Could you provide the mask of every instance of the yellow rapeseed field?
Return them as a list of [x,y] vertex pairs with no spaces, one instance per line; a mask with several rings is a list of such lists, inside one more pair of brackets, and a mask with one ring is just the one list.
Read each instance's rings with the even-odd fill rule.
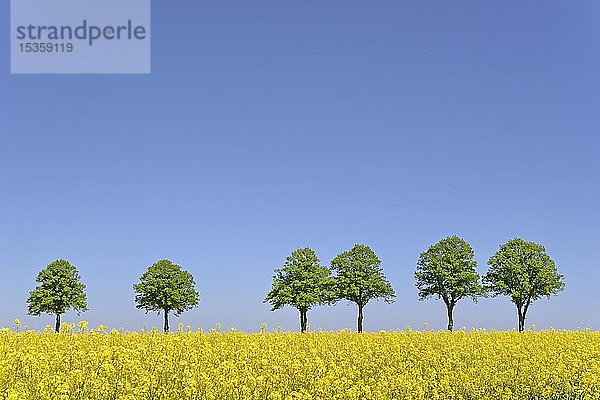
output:
[[600,333],[587,331],[487,332],[476,330],[465,332],[402,331],[359,334],[347,332],[288,333],[270,332],[247,334],[233,330],[226,333],[179,331],[175,333],[109,331],[104,327],[89,331],[82,323],[78,329],[70,325],[61,333],[27,331],[18,333],[6,328],[0,331],[0,398],[8,399],[317,399],[600,399]]

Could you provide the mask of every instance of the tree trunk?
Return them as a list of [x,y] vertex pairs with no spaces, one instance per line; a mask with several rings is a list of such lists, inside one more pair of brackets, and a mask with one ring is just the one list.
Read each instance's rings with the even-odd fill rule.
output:
[[360,304],[358,306],[358,316],[357,327],[358,333],[362,333],[363,329],[363,306],[364,305]]
[[522,331],[524,330],[525,320],[526,320],[526,316],[530,303],[530,299],[528,299],[525,304],[523,308],[522,315]]
[[60,314],[56,314],[55,325],[55,331],[58,333],[60,330],[61,319],[60,318]]
[[453,331],[453,306],[451,305],[447,305],[447,309],[448,323],[447,330],[451,332]]
[[164,324],[163,331],[164,333],[168,333],[169,331],[169,324],[168,315],[168,311],[166,308],[164,311]]
[[524,330],[525,318],[525,314],[522,310],[521,307],[517,307],[518,315],[518,330],[519,332],[523,332]]
[[307,311],[305,308],[304,313],[304,332],[308,331],[307,330],[308,320],[307,315]]
[[300,319],[301,333],[305,333],[307,328],[307,310],[305,309],[300,309]]

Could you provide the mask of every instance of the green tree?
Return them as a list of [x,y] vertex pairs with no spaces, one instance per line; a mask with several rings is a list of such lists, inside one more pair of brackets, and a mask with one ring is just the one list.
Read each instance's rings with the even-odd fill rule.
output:
[[28,305],[28,314],[37,316],[43,313],[55,314],[55,330],[59,333],[61,321],[61,315],[71,309],[75,309],[78,313],[87,311],[87,300],[85,290],[85,285],[80,282],[80,276],[75,266],[71,265],[67,260],[55,260],[37,274],[36,281],[39,285],[30,293],[27,301]]
[[299,311],[301,333],[307,332],[307,313],[313,306],[333,302],[335,298],[333,281],[330,270],[326,267],[321,266],[320,261],[313,250],[307,247],[293,251],[286,259],[282,269],[276,269],[271,290],[267,295],[264,302],[269,302],[272,306],[272,311],[280,309],[287,305],[294,307]]
[[418,289],[419,300],[424,300],[432,296],[436,296],[444,301],[447,309],[448,323],[447,330],[453,331],[453,310],[458,301],[468,296],[476,302],[478,296],[485,296],[486,292],[480,283],[480,278],[476,270],[477,264],[474,258],[474,252],[470,245],[461,238],[456,236],[452,236],[444,239],[429,247],[427,251],[420,254],[417,264],[417,269],[415,273],[416,285]]
[[136,307],[147,311],[162,311],[164,316],[164,323],[163,332],[169,332],[169,313],[172,312],[177,316],[184,312],[197,306],[199,299],[199,294],[195,289],[195,283],[193,277],[189,272],[182,270],[180,266],[174,264],[169,260],[160,260],[150,266],[147,270],[140,278],[140,283],[134,284],[133,289],[136,294],[135,299]]
[[389,303],[394,301],[395,293],[390,283],[386,280],[384,275],[380,266],[381,261],[369,247],[364,245],[356,244],[351,250],[341,253],[332,260],[331,265],[332,270],[336,272],[335,280],[336,284],[337,298],[348,300],[357,304],[358,312],[357,328],[358,332],[362,332],[363,328],[363,309],[370,300],[382,298]]
[[524,329],[526,315],[531,303],[543,296],[548,297],[559,292],[564,289],[564,276],[558,273],[554,262],[549,256],[543,246],[532,242],[528,242],[519,238],[515,238],[500,246],[500,250],[488,260],[490,269],[483,278],[486,288],[494,295],[508,295],[517,308],[518,320],[518,328],[521,333]]

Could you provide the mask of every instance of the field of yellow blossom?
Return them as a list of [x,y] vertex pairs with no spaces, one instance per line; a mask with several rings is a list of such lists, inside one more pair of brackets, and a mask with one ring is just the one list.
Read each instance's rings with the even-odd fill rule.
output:
[[71,325],[63,333],[0,330],[0,398],[7,399],[357,399],[600,399],[600,333],[587,331],[491,332],[476,330],[468,332],[399,331],[360,334],[347,332],[288,333],[268,332],[248,334],[233,330],[226,333],[180,331],[175,333],[109,331],[104,327],[89,331]]

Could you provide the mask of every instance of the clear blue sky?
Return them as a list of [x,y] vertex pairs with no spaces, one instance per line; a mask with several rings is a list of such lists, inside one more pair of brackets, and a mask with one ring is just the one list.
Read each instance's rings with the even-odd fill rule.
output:
[[[65,319],[132,329],[160,324],[160,317],[135,309],[131,286],[152,262],[167,257],[192,272],[201,295],[200,307],[173,321],[207,329],[219,322],[224,326],[256,331],[262,322],[296,331],[299,319],[294,308],[272,313],[262,301],[270,287],[273,272],[293,249],[310,245],[327,265],[336,254],[359,242],[373,247],[398,295],[396,304],[370,303],[365,310],[365,330],[446,326],[444,307],[439,301],[418,302],[413,275],[418,254],[445,236],[458,234],[473,245],[481,274],[487,270],[486,262],[502,242],[516,236],[543,244],[566,278],[566,289],[560,296],[533,304],[527,323],[540,327],[599,329],[600,239],[600,3],[555,1],[449,2],[268,1],[153,1],[152,75],[10,75],[7,28],[0,38],[0,298],[0,326],[10,326],[16,316],[35,329],[52,323],[52,316],[26,317],[26,299],[38,271],[58,257],[76,264],[87,286],[90,311],[78,317],[70,312]],[[455,312],[455,326],[507,329],[516,326],[515,308],[504,298],[460,302]],[[355,328],[356,308],[343,303],[310,311],[309,322],[313,328]],[[8,1],[0,7],[0,26],[9,26]]]

